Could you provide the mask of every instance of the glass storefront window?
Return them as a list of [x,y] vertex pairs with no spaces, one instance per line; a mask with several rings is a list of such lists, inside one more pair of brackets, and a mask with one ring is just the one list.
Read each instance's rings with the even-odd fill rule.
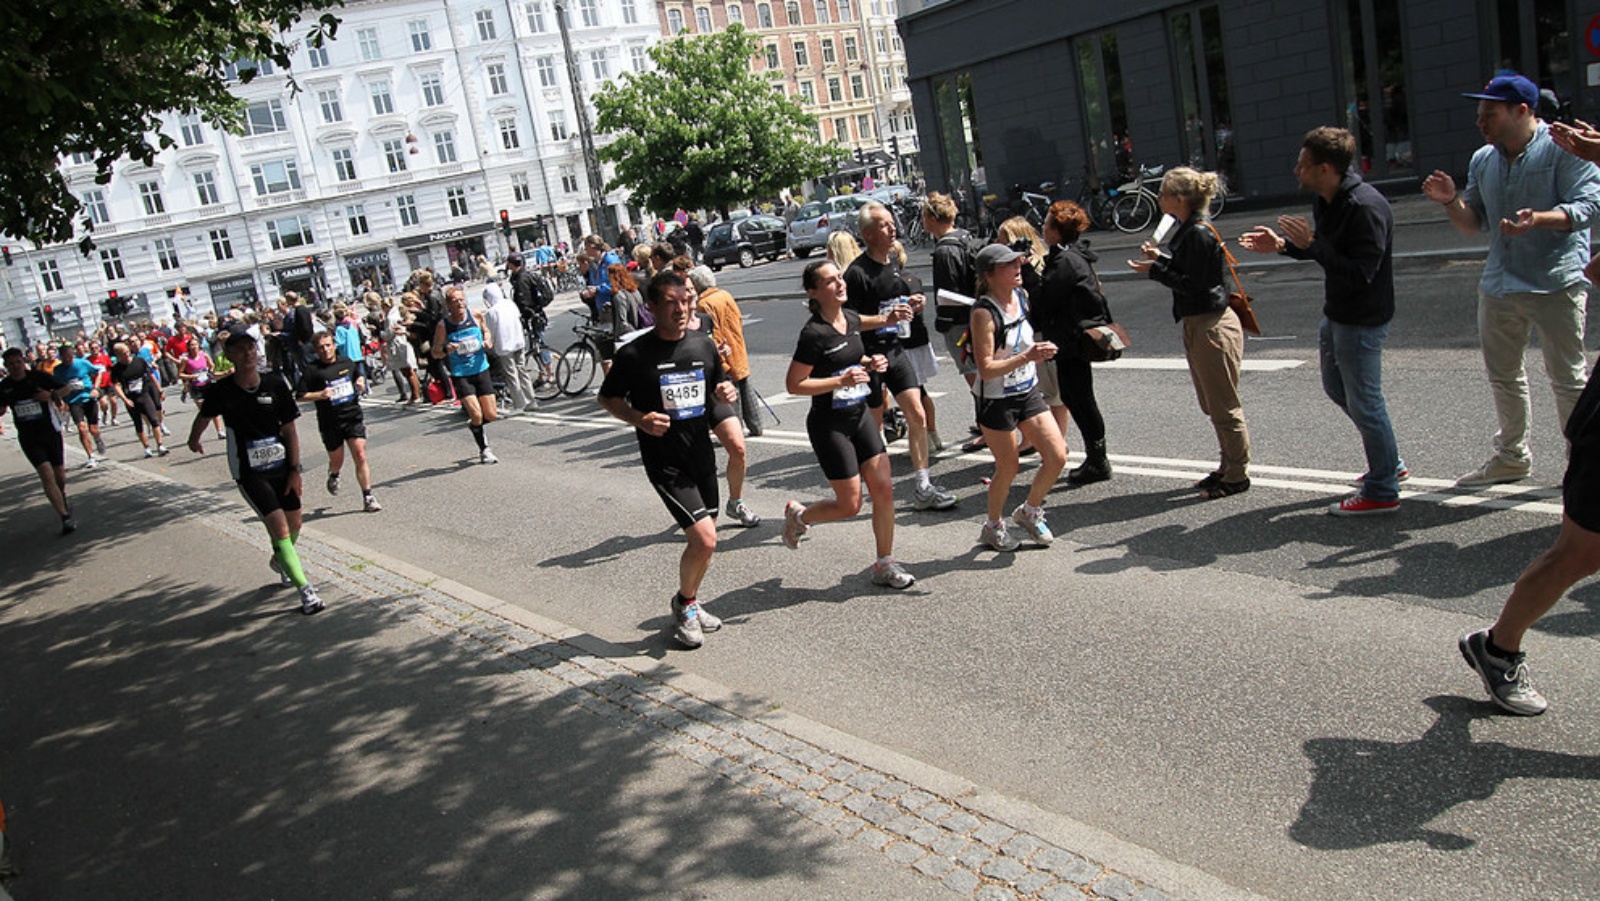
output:
[[[1526,75],[1543,88],[1552,89],[1563,106],[1569,104],[1578,90],[1572,61],[1572,43],[1567,0],[1492,0],[1492,12],[1487,18],[1492,44],[1490,58],[1495,59],[1496,69],[1510,69]],[[1542,112],[1547,115],[1553,112],[1547,109]]]
[[1175,72],[1179,95],[1184,160],[1187,165],[1221,173],[1229,193],[1239,193],[1241,186],[1238,178],[1229,88],[1223,50],[1221,15],[1216,4],[1172,13],[1168,18],[1169,33],[1175,56]]
[[1093,175],[1120,184],[1130,179],[1135,167],[1132,139],[1128,124],[1116,34],[1110,31],[1078,38],[1074,42],[1082,90],[1090,167]]
[[1344,124],[1357,138],[1359,162],[1365,175],[1380,177],[1409,174],[1416,168],[1412,146],[1403,44],[1396,36],[1404,34],[1399,7],[1384,0],[1344,0],[1335,4],[1345,107]]

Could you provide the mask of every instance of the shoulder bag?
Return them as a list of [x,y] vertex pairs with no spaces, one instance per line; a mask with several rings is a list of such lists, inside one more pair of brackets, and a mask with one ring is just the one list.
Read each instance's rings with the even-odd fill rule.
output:
[[1227,295],[1228,307],[1233,310],[1240,322],[1243,331],[1251,335],[1260,336],[1262,332],[1259,322],[1253,310],[1252,299],[1244,290],[1236,268],[1236,260],[1227,244],[1209,221],[1202,221],[1216,238],[1223,251],[1235,289]]

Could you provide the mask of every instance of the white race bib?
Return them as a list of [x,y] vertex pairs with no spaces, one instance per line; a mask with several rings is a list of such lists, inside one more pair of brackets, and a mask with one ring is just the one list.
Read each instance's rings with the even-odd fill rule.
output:
[[268,472],[282,467],[286,461],[286,448],[276,436],[250,440],[246,446],[247,462],[251,470],[258,472]]
[[329,397],[330,402],[336,405],[348,403],[354,400],[355,392],[353,382],[349,376],[335,378],[328,383]]
[[707,390],[705,374],[703,368],[688,371],[664,373],[660,375],[660,392],[664,411],[674,420],[682,420],[704,415],[706,410]]
[[12,407],[15,417],[19,421],[28,421],[43,418],[45,411],[43,406],[36,400],[23,400],[15,403]]
[[457,347],[456,353],[463,357],[476,355],[482,348],[482,343],[480,337],[469,335],[464,335],[456,340]]
[[[861,405],[869,397],[871,381],[857,384],[842,385],[832,391],[832,409],[850,409]],[[848,367],[833,374],[839,376],[859,367]]]
[[1004,396],[1015,396],[1024,395],[1032,389],[1036,382],[1036,364],[1030,360],[1024,366],[1005,374],[1002,383],[1002,388]]
[[131,395],[139,395],[143,393],[144,383],[143,379],[138,379],[125,384],[125,390]]

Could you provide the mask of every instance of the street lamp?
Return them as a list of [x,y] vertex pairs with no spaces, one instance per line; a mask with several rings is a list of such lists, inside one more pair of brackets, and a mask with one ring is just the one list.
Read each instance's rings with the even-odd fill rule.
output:
[[572,49],[566,13],[567,2],[555,0],[554,8],[562,40],[572,95],[578,122],[578,131],[589,189],[591,207],[594,211],[596,231],[607,240],[614,237],[617,230],[611,216],[611,212],[602,195],[603,178],[595,147],[589,115],[582,88],[578,63]]

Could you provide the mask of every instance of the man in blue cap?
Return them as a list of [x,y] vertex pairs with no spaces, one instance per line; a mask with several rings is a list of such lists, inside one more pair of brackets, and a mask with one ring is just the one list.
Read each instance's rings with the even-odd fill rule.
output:
[[1479,288],[1478,318],[1481,346],[1499,423],[1491,457],[1480,468],[1457,479],[1457,486],[1474,488],[1526,479],[1531,471],[1532,458],[1528,443],[1530,403],[1524,359],[1531,332],[1537,329],[1560,420],[1564,427],[1586,385],[1586,364],[1583,345],[1587,284],[1582,271],[1589,260],[1590,224],[1600,210],[1600,174],[1594,165],[1562,151],[1551,139],[1549,127],[1536,117],[1540,90],[1524,76],[1502,71],[1480,91],[1463,95],[1478,100],[1477,124],[1486,142],[1470,159],[1466,189],[1459,191],[1451,176],[1437,169],[1422,182],[1423,195],[1443,205],[1452,223],[1465,235],[1494,230]]

